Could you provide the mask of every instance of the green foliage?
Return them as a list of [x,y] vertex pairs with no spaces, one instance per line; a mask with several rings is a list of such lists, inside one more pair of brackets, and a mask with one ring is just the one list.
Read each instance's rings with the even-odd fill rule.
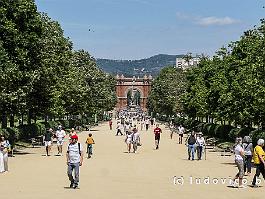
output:
[[263,130],[255,130],[251,132],[250,135],[251,136],[253,145],[257,145],[258,138],[259,139],[264,139],[265,141],[265,131]]
[[9,140],[10,144],[13,146],[16,141],[20,139],[21,135],[22,134],[20,130],[16,128],[8,128],[4,129],[0,129],[0,135],[4,135],[7,140]]
[[173,115],[177,112],[182,112],[181,95],[185,92],[186,80],[184,71],[181,70],[183,69],[177,69],[173,67],[169,67],[162,69],[159,75],[154,81],[152,85],[152,89],[149,96],[148,101],[148,107],[150,112],[169,115]]
[[31,138],[35,138],[35,137],[43,135],[45,131],[44,125],[40,124],[29,124],[27,125],[19,126],[19,130],[21,131],[21,139],[26,140]]
[[188,71],[187,78],[188,82],[186,92],[183,96],[183,102],[184,112],[191,117],[207,117],[209,116],[219,121],[223,120],[243,126],[249,127],[253,124],[262,126],[265,121],[265,89],[264,76],[265,72],[264,68],[265,58],[265,49],[263,48],[265,43],[265,23],[263,19],[260,24],[262,25],[252,30],[246,31],[239,41],[231,43],[227,48],[221,48],[212,59],[206,57],[202,57],[199,66],[191,69]]
[[[229,140],[229,133],[233,128],[232,126],[228,125],[216,125],[214,132],[216,133],[214,133],[216,137],[221,139],[224,140]],[[235,141],[231,139],[230,139],[230,141]]]
[[[0,114],[5,117],[10,115],[15,116],[27,115],[29,125],[32,119],[48,116],[53,118],[68,115],[82,115],[99,113],[105,111],[112,110],[116,104],[115,85],[115,81],[114,77],[105,73],[97,67],[95,60],[89,53],[83,50],[75,51],[72,48],[73,44],[69,39],[64,36],[64,32],[59,23],[54,21],[45,14],[37,12],[35,1],[31,0],[22,0],[18,1],[2,0],[0,2]],[[50,122],[45,126],[54,128],[55,124],[49,124]],[[3,127],[8,126],[2,122]]]

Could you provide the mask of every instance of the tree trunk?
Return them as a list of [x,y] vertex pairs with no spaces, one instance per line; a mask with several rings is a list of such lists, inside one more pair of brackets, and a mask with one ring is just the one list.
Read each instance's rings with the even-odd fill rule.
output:
[[14,127],[14,114],[11,114],[10,117],[10,127]]
[[27,124],[31,124],[32,114],[32,113],[29,109],[28,113]]
[[2,129],[7,128],[7,115],[5,111],[3,111],[2,116],[2,128],[4,128]]
[[24,114],[22,112],[21,119],[21,125],[25,124],[24,123]]

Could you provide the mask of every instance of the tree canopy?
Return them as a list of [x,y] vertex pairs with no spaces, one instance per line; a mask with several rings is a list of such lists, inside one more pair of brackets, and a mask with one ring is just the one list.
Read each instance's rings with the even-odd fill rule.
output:
[[74,51],[72,47],[72,42],[64,36],[64,33],[60,25],[57,21],[53,21],[47,14],[38,12],[36,5],[34,0],[2,0],[0,3],[0,112],[2,115],[2,126],[6,128],[6,120],[8,115],[14,117],[14,115],[20,116],[27,113],[29,120],[41,116],[62,116],[68,114],[91,114],[102,111],[110,110],[114,107],[116,102],[115,93],[115,81],[113,77],[106,74],[97,67],[95,60],[89,53],[83,50]]

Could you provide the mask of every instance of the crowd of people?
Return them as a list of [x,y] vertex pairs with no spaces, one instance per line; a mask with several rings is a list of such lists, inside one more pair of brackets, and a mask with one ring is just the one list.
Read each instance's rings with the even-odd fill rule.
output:
[[[264,145],[264,139],[258,139],[257,144],[253,149],[253,145],[250,137],[249,136],[245,136],[243,140],[241,137],[236,138],[236,143],[234,147],[235,161],[235,163],[238,169],[238,173],[236,175],[233,180],[232,186],[234,187],[243,188],[247,188],[243,184],[243,180],[244,176],[250,176],[252,167],[252,159],[254,165],[256,169],[256,172],[253,178],[252,183],[252,187],[256,188],[260,186],[257,183],[257,179],[261,173],[265,181],[265,163],[264,159],[265,157],[265,153],[263,149]],[[238,184],[237,186],[236,180],[238,180]]]
[[[56,156],[62,156],[63,152],[63,146],[66,140],[68,140],[66,155],[67,173],[70,183],[70,188],[78,189],[80,167],[83,163],[84,154],[82,145],[78,140],[78,135],[76,130],[73,127],[68,134],[65,131],[61,125],[59,125],[56,130],[49,128],[44,135],[43,139],[46,153],[46,156],[51,156],[51,150],[54,142],[56,143],[58,152]],[[235,163],[238,169],[238,171],[233,180],[232,187],[245,188],[243,184],[244,176],[250,176],[252,171],[253,166],[255,166],[256,170],[252,183],[252,187],[259,187],[257,180],[261,174],[265,180],[265,153],[263,149],[264,145],[264,139],[259,139],[255,148],[250,137],[246,136],[243,138],[237,138],[233,149],[235,156]],[[124,111],[119,113],[117,119],[116,136],[120,135],[125,136],[124,141],[126,144],[128,153],[138,153],[138,148],[142,145],[140,132],[148,131],[149,129],[153,129],[155,150],[158,150],[160,142],[162,130],[156,122],[154,118],[146,116],[143,112],[134,112]],[[206,142],[202,132],[188,131],[181,125],[175,125],[171,122],[169,125],[170,129],[170,139],[173,139],[174,132],[178,134],[178,144],[183,144],[184,133],[186,134],[184,143],[187,147],[188,160],[195,160],[195,154],[197,154],[197,160],[202,160],[204,153],[206,161]],[[8,172],[8,153],[11,149],[9,141],[3,136],[1,136],[0,143],[0,173]],[[93,154],[93,146],[95,143],[94,139],[90,131],[85,143],[87,146],[86,150],[87,158],[91,158]],[[112,120],[109,120],[109,129],[112,130],[113,126]]]

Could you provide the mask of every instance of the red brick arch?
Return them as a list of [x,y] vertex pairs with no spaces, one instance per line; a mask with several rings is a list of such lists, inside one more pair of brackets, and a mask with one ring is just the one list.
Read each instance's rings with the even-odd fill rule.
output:
[[149,76],[149,77],[145,75],[143,78],[135,77],[131,78],[127,78],[122,75],[117,75],[116,78],[117,83],[116,84],[116,93],[118,101],[116,106],[116,110],[119,111],[127,107],[127,94],[129,90],[133,88],[137,89],[140,93],[141,94],[140,105],[143,110],[143,111],[147,111],[147,106],[146,108],[147,100],[148,96],[151,89],[152,76]]

